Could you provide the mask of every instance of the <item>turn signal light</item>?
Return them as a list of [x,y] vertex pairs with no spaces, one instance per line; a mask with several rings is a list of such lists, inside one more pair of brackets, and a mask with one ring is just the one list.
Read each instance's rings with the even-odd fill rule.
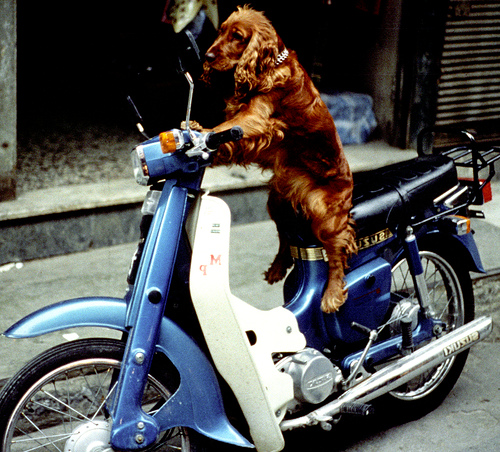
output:
[[449,226],[452,233],[458,235],[463,235],[467,234],[471,232],[471,227],[470,218],[465,217],[458,215],[451,215],[443,218],[444,222],[445,220]]
[[177,149],[176,137],[173,131],[167,131],[169,132],[164,132],[160,133],[159,137],[160,141],[161,149],[164,154],[171,153],[175,152]]

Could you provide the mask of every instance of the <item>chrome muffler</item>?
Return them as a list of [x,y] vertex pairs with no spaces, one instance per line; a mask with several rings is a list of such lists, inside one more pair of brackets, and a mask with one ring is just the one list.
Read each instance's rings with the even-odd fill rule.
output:
[[466,350],[488,336],[492,330],[492,318],[483,316],[455,330],[417,350],[413,353],[394,362],[385,367],[345,392],[338,398],[305,416],[296,419],[284,420],[280,425],[282,431],[315,425],[320,423],[332,421],[334,416],[339,414],[343,405],[354,403],[362,404],[377,398],[391,391],[450,358]]

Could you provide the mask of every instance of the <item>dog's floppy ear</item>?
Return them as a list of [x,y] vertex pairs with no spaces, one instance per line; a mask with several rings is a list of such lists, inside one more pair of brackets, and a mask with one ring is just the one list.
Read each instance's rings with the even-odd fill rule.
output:
[[249,42],[236,67],[235,74],[235,94],[243,95],[256,88],[264,92],[269,91],[273,85],[272,71],[274,71],[276,59],[278,52],[278,37],[273,27],[267,24],[258,24],[252,28],[252,35]]

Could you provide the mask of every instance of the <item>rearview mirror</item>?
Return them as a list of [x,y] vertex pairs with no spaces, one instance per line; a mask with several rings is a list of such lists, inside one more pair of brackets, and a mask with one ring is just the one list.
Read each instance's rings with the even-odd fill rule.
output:
[[185,30],[178,34],[178,43],[177,47],[178,55],[178,65],[180,72],[185,73],[190,72],[196,74],[201,71],[202,61],[199,49],[195,39],[191,32],[187,30]]

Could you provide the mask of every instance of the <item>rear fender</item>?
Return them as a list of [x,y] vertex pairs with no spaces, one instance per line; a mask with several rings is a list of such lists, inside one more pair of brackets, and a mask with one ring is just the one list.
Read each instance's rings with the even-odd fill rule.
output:
[[[214,371],[206,356],[194,341],[179,326],[169,319],[164,317],[161,323],[161,328],[157,345],[157,351],[164,353],[177,369],[181,377],[180,387],[154,416],[156,421],[162,431],[175,426],[189,427],[210,438],[242,447],[254,447],[234,429],[226,417],[219,385]],[[72,299],[45,307],[23,318],[3,333],[8,338],[30,338],[70,328],[83,327],[101,327],[126,332],[125,323],[127,305],[124,299],[101,297]]]
[[452,236],[454,240],[456,240],[461,246],[463,254],[464,253],[470,257],[469,264],[469,270],[480,273],[486,273],[482,263],[478,249],[472,233],[469,233],[461,236],[455,235]]
[[481,273],[486,273],[482,263],[478,249],[472,232],[462,235],[458,235],[446,233],[439,230],[435,230],[428,233],[422,238],[424,241],[429,240],[438,245],[453,251],[458,256],[464,259],[468,270],[471,271]]

